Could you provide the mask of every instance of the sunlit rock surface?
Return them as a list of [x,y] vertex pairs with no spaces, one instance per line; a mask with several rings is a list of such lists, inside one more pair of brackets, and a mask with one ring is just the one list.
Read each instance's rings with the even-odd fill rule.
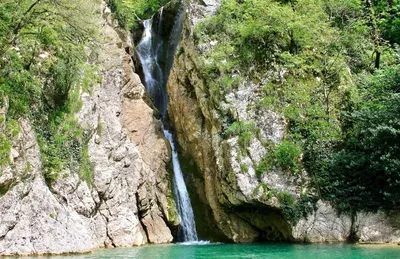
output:
[[[169,115],[177,134],[177,138],[183,154],[193,160],[199,172],[193,185],[199,197],[211,212],[212,218],[208,224],[215,224],[220,234],[235,242],[272,241],[284,240],[289,241],[324,242],[346,242],[353,229],[362,242],[396,242],[400,239],[398,223],[393,222],[395,217],[378,214],[360,214],[354,219],[353,226],[351,216],[341,215],[326,202],[320,201],[316,203],[314,211],[306,217],[293,222],[285,216],[277,194],[281,193],[289,194],[298,200],[306,192],[315,192],[310,183],[310,178],[304,170],[295,175],[284,171],[277,166],[257,174],[257,168],[263,157],[269,153],[266,143],[274,145],[280,144],[285,137],[287,128],[284,116],[275,111],[257,106],[262,97],[260,89],[272,78],[281,76],[267,71],[254,80],[247,78],[235,88],[231,89],[218,104],[212,102],[212,95],[207,87],[208,78],[204,78],[198,59],[217,45],[218,40],[199,44],[197,38],[201,36],[194,33],[196,25],[203,19],[214,14],[220,3],[219,1],[188,1],[184,30],[168,84],[169,104]],[[228,120],[251,122],[256,126],[258,132],[243,152],[238,137],[224,135]],[[238,72],[232,71],[232,77]]]
[[[1,168],[0,185],[9,187],[8,191],[0,198],[0,255],[82,253],[101,247],[142,245],[146,243],[170,243],[173,239],[169,226],[179,225],[173,203],[167,203],[172,196],[170,183],[166,165],[170,160],[170,151],[164,138],[159,123],[153,116],[154,110],[145,103],[145,91],[138,75],[134,73],[131,57],[130,35],[119,28],[110,15],[110,10],[102,2],[98,25],[101,29],[100,48],[95,62],[100,67],[102,79],[99,85],[95,85],[93,93],[82,93],[83,109],[75,116],[82,128],[91,135],[88,145],[89,157],[94,169],[92,181],[88,183],[80,178],[77,172],[66,170],[62,173],[60,178],[50,183],[44,181],[41,157],[35,134],[28,120],[20,120],[21,132],[14,142],[11,154],[12,158],[12,166],[5,168]],[[2,117],[6,113],[0,110]]]

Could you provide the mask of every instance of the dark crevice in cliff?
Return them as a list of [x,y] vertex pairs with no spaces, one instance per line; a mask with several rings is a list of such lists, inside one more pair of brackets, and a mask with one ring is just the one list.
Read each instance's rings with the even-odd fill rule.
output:
[[347,238],[347,242],[350,243],[357,243],[360,238],[358,233],[359,231],[357,221],[357,216],[355,212],[351,211],[350,213],[351,221],[350,232]]
[[142,221],[144,217],[143,212],[141,209],[140,198],[138,193],[136,191],[135,195],[136,201],[136,205],[138,212],[137,211],[138,215],[137,214],[141,227],[145,233],[147,243],[150,243],[149,236],[149,234],[145,225]]
[[[143,44],[137,44],[136,55],[132,58],[135,62],[136,71],[145,85],[147,91],[153,102],[153,104],[160,113],[162,118],[166,118],[168,101],[167,98],[166,85],[169,77],[169,73],[173,64],[176,48],[179,42],[180,36],[182,29],[184,13],[184,5],[182,1],[178,0],[173,0],[153,16],[151,20],[144,21],[143,27],[144,29],[144,40],[147,32],[150,40],[141,46]],[[151,26],[151,30],[146,32],[146,26]]]
[[97,200],[93,198],[93,195],[92,197],[94,202],[95,202],[95,206],[92,211],[90,215],[90,217],[93,217],[98,214],[98,213],[100,209],[100,207],[103,201],[103,197],[99,194],[101,194],[100,192],[96,192],[98,193],[99,201],[99,202],[96,201]]
[[212,210],[207,202],[205,192],[206,192],[205,187],[204,178],[201,172],[194,161],[194,160],[186,156],[185,155],[184,150],[180,148],[179,156],[181,163],[182,168],[185,172],[189,172],[185,176],[185,182],[188,188],[189,195],[191,200],[194,213],[195,217],[196,226],[198,233],[199,239],[204,240],[208,240],[212,242],[222,242],[226,243],[231,242],[222,232],[219,228],[217,223],[214,218]]
[[0,241],[4,239],[7,235],[7,234],[13,230],[16,226],[18,223],[18,221],[15,222],[15,223],[8,227],[4,234],[1,236],[0,237]]
[[[109,221],[108,217],[107,217],[101,213],[104,218],[105,218],[106,222],[106,234],[108,238],[111,242],[111,246],[115,248],[116,247],[117,247],[114,242],[112,237],[111,236],[109,232]],[[105,246],[107,247],[107,245],[105,242]]]
[[281,242],[292,241],[291,227],[289,223],[285,220],[281,212],[277,209],[266,206],[259,205],[257,207],[249,205],[244,205],[231,208],[232,212],[259,232],[258,240],[254,241],[261,242],[267,242],[271,241],[276,242]]
[[[163,126],[164,134],[170,145],[172,153],[172,162],[174,175],[173,180],[176,207],[180,218],[180,228],[176,231],[175,240],[186,242],[189,241],[198,241],[197,234],[191,202],[184,180],[179,158],[177,154],[175,136],[169,122],[167,111],[168,105],[168,95],[166,87],[169,77],[170,71],[174,63],[175,53],[180,40],[185,14],[185,5],[183,0],[173,0],[165,6],[160,9],[151,19],[144,21],[144,30],[142,39],[136,49],[137,59],[141,64],[136,66],[149,96],[151,97],[155,107],[160,113]],[[165,214],[163,220],[167,222]],[[174,229],[170,227],[173,233]]]
[[[99,203],[95,202],[95,207],[93,210],[91,215],[94,216],[98,213],[101,217],[102,216],[105,221],[106,235],[110,242],[112,247],[117,247],[112,238],[109,232],[109,219],[106,214],[104,214],[100,208],[103,203],[106,203],[106,200],[104,196],[104,193],[98,192],[99,198]],[[106,248],[108,245],[105,239],[104,244]],[[108,211],[109,213],[111,212],[109,211]]]

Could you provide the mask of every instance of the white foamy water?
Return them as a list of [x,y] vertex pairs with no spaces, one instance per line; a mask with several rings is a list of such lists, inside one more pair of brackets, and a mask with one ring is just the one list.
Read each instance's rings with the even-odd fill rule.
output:
[[[163,14],[163,8],[159,14],[159,19],[151,19],[144,21],[144,30],[142,39],[137,48],[137,54],[141,62],[145,79],[146,90],[152,98],[155,106],[164,118],[166,114],[168,99],[166,89],[166,85],[170,68],[173,62],[174,53],[179,40],[180,34],[182,29],[183,13],[178,14],[170,36],[168,42],[163,41],[159,34],[164,29],[162,24]],[[164,134],[170,144],[172,151],[172,157],[174,176],[173,180],[175,199],[181,225],[180,239],[186,242],[196,242],[199,244],[205,244],[205,241],[199,242],[197,235],[192,207],[179,162],[173,136],[169,131],[164,130]],[[153,24],[156,20],[159,24]]]
[[[172,156],[174,176],[174,190],[176,198],[177,207],[180,218],[182,228],[183,236],[183,240],[187,243],[195,243],[190,241],[198,241],[193,212],[191,204],[179,162],[178,158],[178,154],[176,150],[172,134],[168,131],[164,129],[164,135],[168,140],[171,146],[172,152]],[[205,242],[204,240],[200,242]]]

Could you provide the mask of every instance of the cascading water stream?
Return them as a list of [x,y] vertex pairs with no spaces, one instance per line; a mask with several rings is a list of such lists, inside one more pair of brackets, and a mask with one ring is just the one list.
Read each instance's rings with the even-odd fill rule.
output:
[[[183,21],[183,13],[181,12],[176,15],[175,20],[167,40],[163,39],[161,35],[163,29],[163,8],[158,14],[157,24],[154,24],[155,20],[154,16],[149,20],[144,21],[144,31],[142,39],[137,48],[137,54],[141,62],[147,91],[152,98],[155,106],[160,112],[164,119],[166,115],[168,98],[167,99],[166,85],[169,73],[172,66],[175,51],[181,34]],[[172,157],[174,176],[174,192],[179,216],[181,224],[181,238],[183,242],[189,242],[198,241],[193,211],[178,158],[178,154],[176,150],[173,135],[168,130],[164,130],[164,134],[170,144],[172,151]]]
[[[158,57],[162,43],[160,40],[160,42],[154,42],[152,29],[153,23],[153,19],[149,19],[144,21],[144,28],[145,28],[142,39],[137,48],[137,53],[142,65],[145,82],[146,89],[148,93],[153,99],[155,105],[161,113],[163,117],[165,116],[167,104],[167,96],[165,86],[162,85],[164,81],[163,74],[164,74],[160,66],[158,61]],[[152,46],[156,43],[159,46]]]
[[182,228],[182,236],[184,242],[193,241],[198,241],[198,239],[194,220],[194,216],[186,186],[184,180],[180,165],[178,158],[178,154],[176,150],[172,134],[168,131],[164,129],[164,135],[168,140],[171,146],[172,152],[172,156],[174,176],[174,191],[176,199],[177,206]]

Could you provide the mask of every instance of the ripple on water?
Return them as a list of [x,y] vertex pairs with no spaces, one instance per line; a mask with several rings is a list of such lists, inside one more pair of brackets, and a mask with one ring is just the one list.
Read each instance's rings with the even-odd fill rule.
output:
[[[304,259],[396,259],[400,259],[400,246],[374,245],[358,245],[336,244],[237,244],[231,244],[211,243],[208,241],[200,241],[184,243],[163,245],[149,245],[141,247],[108,249],[99,249],[90,254],[65,256],[48,256],[40,258],[53,259],[110,259],[114,258],[135,259],[239,259]],[[34,257],[23,257],[23,259],[29,259]]]

